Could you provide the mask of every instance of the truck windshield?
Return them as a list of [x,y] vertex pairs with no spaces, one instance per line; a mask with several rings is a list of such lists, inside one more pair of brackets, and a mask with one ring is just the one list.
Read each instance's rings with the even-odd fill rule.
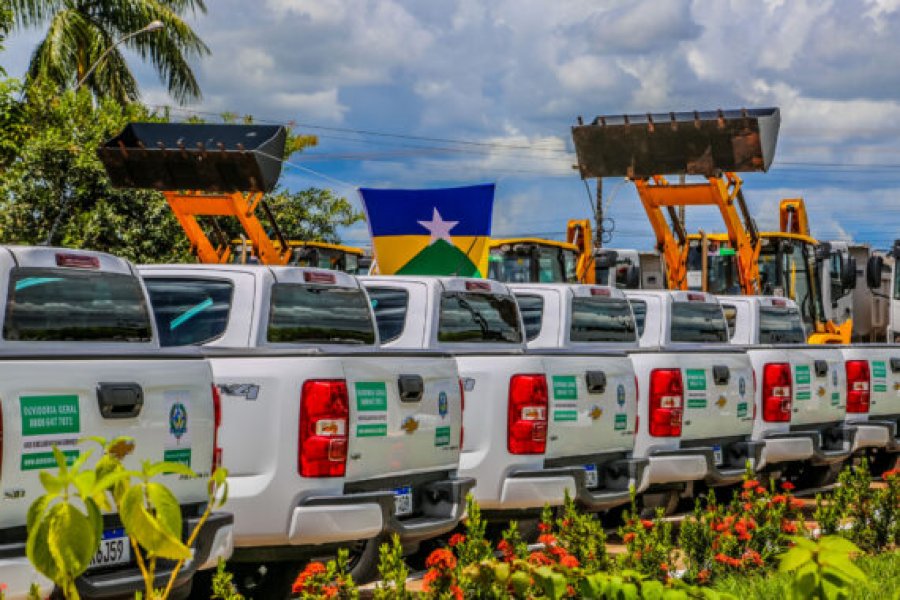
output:
[[145,282],[152,304],[162,346],[179,346],[204,344],[222,336],[225,332],[229,317],[233,291],[232,282],[223,280],[180,278],[155,278],[147,277]]
[[591,297],[577,297],[572,299],[571,308],[572,321],[570,331],[570,340],[574,342],[632,342],[636,341],[635,323],[630,306],[626,300],[606,299]]
[[673,302],[671,312],[672,317],[671,334],[671,342],[727,342],[729,338],[727,325],[721,307],[717,304],[701,302]]
[[279,283],[273,285],[267,336],[268,342],[276,343],[375,344],[374,326],[365,293],[361,289],[324,286]]
[[759,333],[760,343],[783,344],[805,344],[807,338],[805,333],[801,316],[798,310],[794,308],[760,307],[760,329]]
[[152,338],[152,327],[143,292],[138,279],[134,276],[104,272],[43,268],[14,268],[11,272],[3,335],[6,340],[17,341],[149,342]]
[[387,343],[400,337],[404,329],[408,304],[408,294],[406,290],[398,288],[382,287],[367,287],[367,291],[375,317],[381,343]]
[[522,334],[519,323],[519,315],[516,303],[512,296],[480,293],[446,292],[442,294],[438,334],[438,341],[454,343],[461,342],[495,342],[522,343]]

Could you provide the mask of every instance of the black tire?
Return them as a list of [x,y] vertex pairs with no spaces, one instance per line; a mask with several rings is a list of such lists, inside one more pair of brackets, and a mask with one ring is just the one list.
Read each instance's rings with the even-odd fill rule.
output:
[[233,563],[228,566],[234,576],[233,582],[239,593],[248,599],[261,600],[282,600],[290,597],[292,584],[304,567],[304,562],[280,561],[277,562],[257,563]]
[[814,489],[824,487],[832,484],[836,482],[845,465],[842,461],[833,464],[820,466],[804,465],[801,470],[796,484],[799,489]]
[[869,470],[873,478],[880,478],[884,472],[896,468],[898,464],[898,459],[900,459],[900,454],[883,451],[872,452],[868,458]]
[[349,548],[349,571],[355,583],[360,584],[365,584],[377,580],[380,576],[378,568],[380,558],[379,551],[380,545],[386,541],[380,537],[372,539],[358,542]]

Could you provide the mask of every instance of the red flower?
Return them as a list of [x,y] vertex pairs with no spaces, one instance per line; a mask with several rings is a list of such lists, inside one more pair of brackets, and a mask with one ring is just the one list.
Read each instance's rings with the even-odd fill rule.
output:
[[571,520],[569,519],[564,519],[561,524],[561,525],[563,528],[567,528],[571,526]]
[[573,556],[567,554],[560,559],[560,565],[566,568],[571,569],[578,568],[580,565],[578,560]]
[[441,577],[441,572],[434,569],[429,569],[425,574],[423,578],[423,587],[425,592],[429,591],[431,584],[432,584]]
[[444,548],[438,548],[431,553],[426,560],[426,567],[431,568],[435,568],[443,570],[451,570],[455,568],[457,563],[456,559],[452,552]]
[[798,510],[804,507],[804,502],[801,500],[795,498],[791,498],[790,501],[790,508],[795,509],[793,510]]
[[306,567],[296,578],[292,586],[292,593],[297,594],[302,592],[307,583],[307,580],[318,575],[326,572],[326,566],[320,562],[311,562]]
[[453,593],[454,600],[464,600],[464,594],[462,590],[459,586],[454,584],[450,586],[450,591],[452,595]]
[[456,533],[451,536],[448,543],[450,547],[454,547],[466,541],[465,535],[460,533]]
[[551,546],[555,544],[557,540],[555,536],[549,533],[545,533],[538,536],[538,542],[547,546]]
[[698,572],[698,580],[700,583],[704,583],[709,580],[711,573],[709,569],[704,569]]
[[643,520],[642,518],[641,523],[645,530],[646,529],[651,529],[654,525],[653,521],[644,519]]
[[669,570],[669,567],[667,563],[663,562],[660,565],[660,570],[666,572],[670,571]]
[[886,481],[894,477],[900,476],[900,469],[893,469],[886,471],[882,474],[882,478]]
[[782,494],[777,494],[779,495],[774,495],[772,498],[772,502],[778,504],[783,504],[787,503],[787,496],[786,496]]
[[636,535],[632,532],[627,532],[623,537],[623,541],[626,543],[630,543],[635,539]]
[[509,562],[514,556],[514,551],[512,547],[507,540],[502,540],[498,543],[497,548],[503,555],[503,560]]
[[714,557],[714,560],[722,564],[727,564],[729,560],[729,557],[723,553],[719,552],[721,553],[717,553]]
[[538,530],[542,533],[550,532],[551,526],[541,521],[538,525]]
[[751,511],[753,508],[753,504],[751,503],[744,503],[743,505],[743,509],[746,511]]
[[548,556],[544,553],[540,551],[533,551],[528,557],[528,562],[536,566],[553,565],[553,560]]
[[786,481],[781,483],[781,486],[783,490],[787,491],[791,491],[795,489],[795,485],[788,481]]
[[785,520],[782,524],[782,532],[790,534],[795,534],[798,528],[796,524]]
[[749,533],[743,532],[738,534],[738,539],[742,541],[749,541],[753,538],[752,537]]
[[762,495],[766,493],[766,489],[764,487],[760,486],[758,486],[757,488],[756,486],[755,493],[761,495]]
[[748,490],[755,488],[756,488],[760,485],[758,481],[756,480],[750,479],[752,480],[748,480],[743,483],[743,489]]

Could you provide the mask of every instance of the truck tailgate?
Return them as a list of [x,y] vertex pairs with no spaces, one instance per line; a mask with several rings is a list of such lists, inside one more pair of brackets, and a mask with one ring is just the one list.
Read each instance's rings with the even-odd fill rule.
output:
[[839,421],[844,418],[846,403],[846,375],[840,349],[822,347],[785,346],[791,366],[793,385],[793,395],[791,425],[803,425]]
[[[126,435],[134,439],[134,452],[124,460],[127,467],[138,470],[142,460],[159,461],[166,460],[188,464],[199,474],[208,475],[211,469],[214,412],[211,389],[212,377],[208,363],[200,358],[175,357],[160,353],[132,357],[123,353],[113,356],[90,355],[83,358],[13,358],[0,355],[0,397],[2,401],[3,431],[2,483],[5,495],[0,527],[25,525],[28,507],[43,491],[39,478],[41,469],[56,469],[51,447],[55,445],[72,460],[92,448],[95,459],[100,449],[93,443],[77,443],[84,436],[98,436],[108,439]],[[172,475],[163,478],[182,504],[206,500],[205,479],[185,479]],[[103,415],[100,407],[110,408],[110,383],[120,390],[119,399],[136,397],[138,388],[143,394],[143,405],[121,404]]]
[[842,347],[841,351],[845,360],[868,360],[870,372],[870,401],[869,416],[874,417],[892,415],[900,415],[900,347],[888,344],[857,344],[855,345]]
[[636,411],[634,371],[627,356],[558,354],[540,354],[546,371],[550,399],[546,458],[555,458],[633,450]]

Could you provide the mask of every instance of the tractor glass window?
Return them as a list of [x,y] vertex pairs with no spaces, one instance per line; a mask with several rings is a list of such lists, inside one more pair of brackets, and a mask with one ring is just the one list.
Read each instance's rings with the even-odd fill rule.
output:
[[565,267],[565,260],[563,251],[556,247],[540,247],[538,260],[539,264],[539,282],[545,283],[560,282],[566,282]]
[[516,300],[524,323],[526,339],[530,341],[538,337],[542,328],[542,319],[544,306],[544,302],[542,296],[532,295],[520,295],[516,294]]
[[802,320],[799,311],[795,308],[760,307],[760,343],[767,344],[806,344],[806,336]]
[[728,342],[728,329],[723,312],[719,304],[702,302],[673,302],[671,312],[672,317],[671,332],[671,342]]
[[639,300],[628,300],[632,310],[634,317],[637,334],[639,338],[643,335],[645,327],[647,308],[646,302]]
[[518,308],[515,300],[512,296],[483,293],[455,292],[446,292],[442,294],[438,332],[438,341],[451,343],[466,342],[471,343],[490,342],[522,343],[522,333],[520,329]]
[[577,282],[577,257],[575,252],[569,249],[565,249],[562,251],[563,255],[563,270],[565,281],[571,283]]
[[226,280],[175,278],[155,278],[147,277],[145,282],[150,298],[162,346],[174,346],[197,345],[209,342],[222,336],[226,330],[233,296],[233,284]]
[[374,328],[366,294],[360,289],[322,285],[280,284],[273,285],[267,336],[268,342],[275,343],[367,344],[373,344],[375,340]]
[[571,309],[572,321],[570,331],[570,340],[574,342],[636,342],[635,324],[632,312],[627,300],[605,299],[590,297],[572,298]]
[[721,307],[728,327],[729,335],[729,340],[734,338],[737,322],[737,310],[734,305],[726,304],[722,304]]
[[381,343],[385,343],[395,340],[401,336],[404,329],[409,299],[408,293],[405,289],[385,287],[366,287],[375,317]]
[[130,275],[71,269],[39,268],[15,268],[11,271],[3,335],[6,340],[17,341],[149,342],[152,338],[152,329],[149,312],[139,280]]
[[529,254],[521,253],[517,253],[512,250],[504,251],[500,248],[496,248],[491,250],[489,257],[489,278],[499,281],[511,283],[526,283],[531,281],[531,267],[532,261]]

